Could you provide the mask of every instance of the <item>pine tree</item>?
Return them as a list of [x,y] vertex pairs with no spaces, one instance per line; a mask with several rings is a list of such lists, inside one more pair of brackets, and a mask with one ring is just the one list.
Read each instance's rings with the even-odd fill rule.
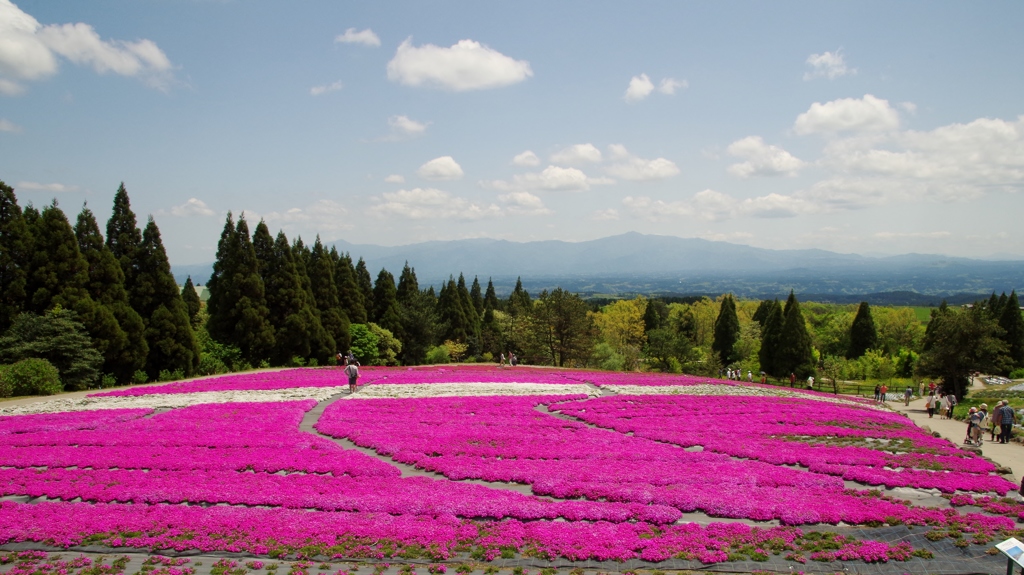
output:
[[396,292],[396,298],[399,304],[403,333],[401,359],[404,365],[418,365],[424,363],[427,352],[434,343],[438,323],[433,293],[420,291],[414,269],[406,262],[400,275]]
[[1014,289],[1008,298],[1006,303],[1002,310],[1002,314],[999,320],[999,325],[1005,332],[1002,338],[1007,345],[1008,355],[1013,367],[1019,368],[1024,367],[1024,319],[1021,314],[1019,300]]
[[381,327],[388,330],[400,341],[404,339],[401,320],[401,309],[397,299],[397,292],[393,275],[383,267],[377,277],[372,296],[372,300],[375,305],[372,316],[372,321]]
[[201,300],[189,275],[182,290],[182,299],[186,307],[190,321],[194,329],[197,328],[196,321],[197,316],[202,307]]
[[[995,292],[993,291],[987,303],[986,307],[989,317],[998,321],[1002,314],[1002,308],[1000,304],[1000,297],[996,296]],[[1005,302],[1005,291],[1002,295]]]
[[27,296],[26,289],[34,243],[14,193],[14,189],[0,180],[0,335],[10,327],[14,319],[25,307]]
[[854,359],[861,357],[870,349],[874,348],[877,344],[877,331],[871,314],[870,305],[866,302],[861,302],[852,324],[850,334],[850,347],[847,354],[847,358]]
[[[338,349],[333,337],[328,332],[323,325],[320,312],[316,304],[307,270],[307,263],[310,259],[310,251],[302,242],[301,238],[296,238],[291,247],[291,252],[306,307],[310,310],[313,317],[311,332],[311,353],[313,358],[317,359],[319,364],[324,365],[332,358]],[[284,238],[283,233],[279,233],[275,245]],[[282,249],[278,247],[274,249]]]
[[260,221],[253,236],[253,245],[265,291],[269,323],[275,328],[275,341],[270,353],[271,365],[289,365],[294,357],[307,358],[314,356],[314,340],[319,322],[312,309],[312,304],[307,298],[296,268],[291,248],[282,230],[275,239],[271,238],[266,222]]
[[762,300],[759,304],[752,317],[752,320],[758,323],[763,330],[768,314],[770,313],[773,302],[772,300]]
[[236,224],[235,247],[234,292],[237,296],[233,308],[234,325],[233,336],[230,341],[242,351],[244,357],[253,365],[257,365],[261,362],[267,360],[274,345],[274,330],[268,319],[269,312],[267,305],[264,285],[259,272],[259,266],[244,215],[243,213]]
[[132,287],[132,298],[140,307],[136,308],[146,324],[145,338],[149,348],[145,369],[150,378],[154,379],[164,370],[172,372],[180,370],[187,376],[191,376],[199,365],[200,350],[189,320],[187,311],[179,289],[173,277],[157,226],[151,216],[142,234],[142,239],[132,265],[137,272],[135,283]]
[[[106,236],[106,244],[121,266],[124,277],[124,285],[128,288],[130,295],[136,271],[132,266],[136,260],[135,251],[139,249],[142,239],[135,214],[131,211],[129,197],[122,181],[114,197],[112,214],[107,223]],[[133,300],[132,307],[138,311]]]
[[334,341],[338,351],[346,351],[350,343],[350,323],[348,318],[340,307],[337,290],[335,286],[333,264],[331,258],[318,236],[311,251],[307,270],[316,307],[320,312],[322,325]]
[[729,366],[735,359],[733,349],[739,339],[740,327],[733,298],[730,293],[722,299],[719,313],[714,326],[714,335],[712,345],[712,350],[719,358],[723,366]]
[[437,303],[437,311],[441,326],[441,339],[449,340],[466,343],[468,335],[468,323],[460,296],[458,288],[453,277],[450,277],[446,284],[442,284]]
[[338,292],[339,304],[351,323],[364,324],[368,321],[368,314],[363,302],[362,294],[356,282],[355,272],[352,260],[348,253],[341,255],[332,247],[331,254],[334,265],[334,274],[335,285]]
[[759,352],[759,362],[761,370],[771,375],[778,377],[788,375],[779,368],[776,361],[784,319],[781,305],[777,299],[769,302],[765,315],[764,326],[762,330],[762,340]]
[[372,317],[375,306],[373,296],[374,284],[364,259],[360,257],[355,267],[355,275],[356,283],[362,296],[364,306],[368,317]]
[[109,310],[117,324],[117,331],[110,327],[110,336],[103,354],[104,360],[102,371],[113,375],[118,383],[128,383],[136,371],[144,366],[149,349],[145,339],[145,325],[141,317],[131,306],[124,282],[124,276],[120,264],[105,244],[95,217],[88,208],[83,208],[76,221],[75,234],[81,252],[88,264],[88,292],[95,302]]
[[466,342],[469,346],[466,352],[471,356],[475,356],[481,354],[480,335],[480,316],[473,302],[472,297],[466,285],[464,276],[461,272],[457,284],[457,289],[464,316],[466,319],[466,330],[467,338]]
[[532,307],[532,301],[528,292],[522,287],[521,277],[517,277],[517,281],[515,287],[508,300],[508,311],[514,315],[521,313],[528,312]]
[[208,318],[206,324],[207,331],[213,340],[230,344],[234,328],[234,317],[232,312],[237,296],[235,292],[234,279],[237,241],[235,237],[236,229],[232,213],[229,211],[219,240],[213,270],[206,284],[210,294],[207,304]]
[[787,299],[778,349],[776,351],[776,367],[783,373],[795,373],[797,377],[803,379],[814,373],[815,369],[812,343],[798,302],[792,290],[788,299]]
[[484,298],[484,306],[493,310],[501,310],[501,305],[500,300],[497,298],[495,289],[491,278],[489,278]]
[[396,297],[400,304],[405,304],[413,299],[420,292],[417,279],[415,274],[415,270],[409,266],[407,260],[400,275],[396,293]]
[[484,312],[484,305],[482,291],[478,277],[475,276],[470,291],[470,298],[473,304],[475,310],[478,316],[482,316]]

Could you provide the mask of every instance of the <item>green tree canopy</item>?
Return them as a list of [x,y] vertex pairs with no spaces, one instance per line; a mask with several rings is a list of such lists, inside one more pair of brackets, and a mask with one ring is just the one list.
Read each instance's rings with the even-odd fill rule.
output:
[[850,346],[846,356],[850,359],[855,359],[861,357],[868,350],[876,347],[878,339],[878,335],[868,302],[861,302],[850,329]]
[[786,303],[781,331],[778,346],[775,352],[775,362],[776,370],[783,374],[793,373],[800,379],[806,378],[815,372],[814,354],[810,336],[798,302],[792,290]]
[[950,309],[944,303],[938,310],[933,310],[924,342],[924,349],[917,366],[922,374],[941,378],[945,389],[953,392],[959,398],[963,397],[969,383],[970,374],[975,370],[991,373],[1003,372],[1008,368],[1007,345],[1000,339],[1004,332],[979,305],[969,309]]
[[999,319],[999,325],[1004,331],[1003,340],[1006,344],[1008,357],[1013,368],[1019,368],[1024,367],[1024,318],[1021,314],[1019,300],[1014,289],[1007,300]]
[[556,287],[550,293],[546,290],[542,291],[533,307],[533,321],[534,337],[542,346],[546,353],[548,362],[558,367],[583,366],[590,357],[597,335],[597,330],[587,304],[577,295]]
[[740,326],[736,310],[735,302],[731,294],[727,294],[722,300],[719,313],[714,326],[714,338],[712,344],[712,351],[717,354],[722,365],[727,366],[732,364],[736,359],[733,350],[736,343],[739,339],[740,331]]
[[67,390],[83,390],[94,386],[98,379],[103,359],[99,352],[95,350],[84,326],[76,320],[73,312],[57,306],[40,315],[29,313],[18,314],[8,331],[0,339],[0,363],[11,363],[30,358],[46,359],[59,371],[61,381]]
[[34,243],[12,187],[0,180],[0,333],[4,332],[11,324],[16,316],[25,309],[27,281],[34,249]]
[[182,299],[185,304],[189,317],[190,321],[194,328],[197,326],[196,319],[202,306],[201,301],[195,286],[192,281],[189,275],[182,289]]

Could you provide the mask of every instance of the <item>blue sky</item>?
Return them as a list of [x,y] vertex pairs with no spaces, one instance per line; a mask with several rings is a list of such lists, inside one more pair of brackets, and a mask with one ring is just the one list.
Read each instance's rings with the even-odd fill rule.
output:
[[927,253],[1024,259],[1019,230],[1024,203],[1024,10],[1022,2],[522,2],[501,4],[473,2],[56,1],[0,1],[0,179],[15,187],[20,203],[41,206],[55,198],[72,219],[84,201],[105,222],[117,186],[124,180],[137,215],[156,218],[173,265],[211,262],[227,210],[301,237],[386,245],[477,237],[515,240],[587,240],[630,231],[721,240],[769,248],[815,248],[866,254]]

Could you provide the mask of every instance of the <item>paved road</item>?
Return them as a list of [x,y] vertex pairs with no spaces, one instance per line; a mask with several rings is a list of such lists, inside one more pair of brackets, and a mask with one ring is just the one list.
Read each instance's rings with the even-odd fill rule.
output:
[[[936,415],[932,419],[928,417],[925,406],[925,398],[911,401],[909,406],[904,406],[902,401],[891,401],[887,404],[893,409],[909,416],[912,421],[922,427],[926,426],[958,446],[962,446],[966,435],[967,423],[960,421],[943,419]],[[981,447],[983,456],[988,458],[997,464],[1012,469],[1013,475],[1009,479],[1019,483],[1024,471],[1024,446],[1016,443],[1002,444],[989,441],[991,435],[986,433]]]

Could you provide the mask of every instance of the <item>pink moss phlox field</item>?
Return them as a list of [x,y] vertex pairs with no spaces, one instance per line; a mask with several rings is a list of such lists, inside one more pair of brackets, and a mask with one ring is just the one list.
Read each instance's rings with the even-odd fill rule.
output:
[[[330,387],[347,385],[347,380],[341,368],[321,367],[319,368],[302,368],[274,371],[265,371],[241,374],[227,375],[159,385],[131,388],[91,394],[87,397],[124,396],[140,396],[156,394],[174,394],[223,391],[268,390],[309,387]],[[382,368],[365,368],[361,371],[360,384],[370,383],[387,372]]]
[[[1017,486],[994,474],[995,464],[958,449],[945,440],[930,436],[898,414],[815,401],[787,398],[688,396],[624,396],[599,398],[584,402],[559,404],[553,409],[591,424],[636,436],[686,447],[700,445],[707,451],[778,465],[800,465],[813,472],[837,476],[870,485],[893,487],[935,488],[950,494],[958,490],[1005,493]],[[858,441],[864,445],[832,445],[825,442],[830,439]],[[902,442],[907,445],[890,447],[889,442]],[[869,438],[877,448],[866,447]],[[911,448],[919,451],[897,453]]]
[[540,368],[499,368],[492,364],[479,364],[464,366],[435,366],[412,368],[395,368],[375,380],[373,384],[409,384],[474,382],[507,383],[523,382],[547,384],[559,384],[563,385],[579,383],[583,381],[566,376],[570,371]]
[[[84,544],[99,544],[117,548],[208,552],[223,551],[265,555],[272,552],[297,554],[298,548],[319,547],[322,553],[336,553],[351,557],[381,559],[395,555],[402,547],[416,546],[428,549],[432,559],[442,560],[475,547],[484,551],[483,556],[496,557],[503,548],[534,554],[549,559],[563,557],[573,560],[627,560],[637,558],[658,562],[676,556],[711,564],[727,561],[729,549],[776,540],[792,542],[803,533],[790,527],[758,528],[741,524],[675,525],[655,529],[644,523],[594,523],[502,520],[498,522],[476,522],[452,517],[318,512],[284,509],[69,503],[46,502],[34,505],[0,502],[0,543],[33,541],[66,548]],[[857,542],[871,553],[892,548],[883,542]],[[858,559],[852,546],[849,559]]]

